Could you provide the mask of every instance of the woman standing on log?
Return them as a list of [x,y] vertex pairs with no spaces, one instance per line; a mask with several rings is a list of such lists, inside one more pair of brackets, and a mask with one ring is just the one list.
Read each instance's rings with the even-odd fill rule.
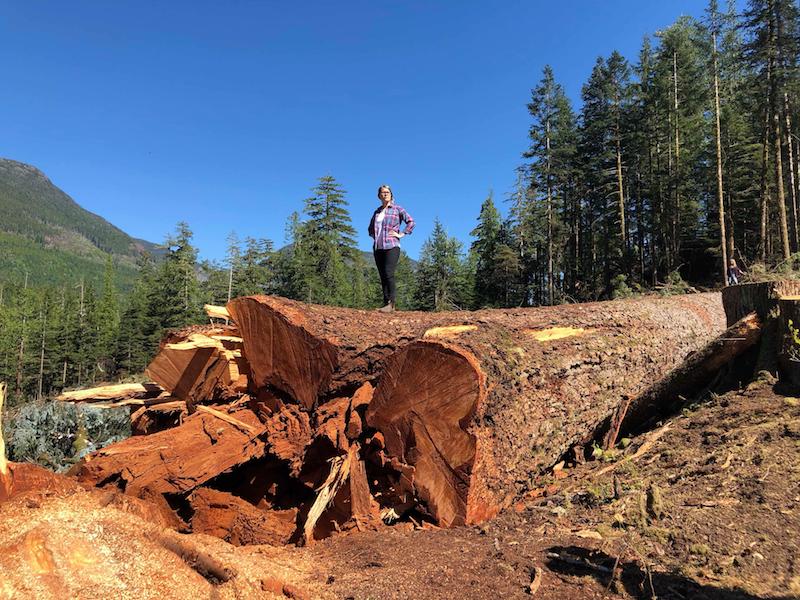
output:
[[[371,218],[368,231],[374,241],[373,246],[374,257],[381,281],[384,305],[379,311],[390,312],[395,310],[396,292],[395,273],[400,254],[399,240],[403,237],[412,233],[415,223],[410,214],[402,207],[394,203],[391,188],[387,185],[381,185],[378,189],[378,196],[382,205],[376,209]],[[400,223],[405,221],[405,230],[400,232]]]

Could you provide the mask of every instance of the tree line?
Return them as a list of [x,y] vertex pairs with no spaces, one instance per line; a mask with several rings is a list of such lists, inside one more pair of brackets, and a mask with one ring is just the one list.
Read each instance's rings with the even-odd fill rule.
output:
[[[611,298],[686,280],[696,285],[721,286],[730,257],[750,271],[795,268],[800,248],[798,197],[800,193],[800,134],[797,130],[799,14],[794,0],[750,0],[741,14],[732,0],[723,10],[712,0],[701,20],[686,16],[644,41],[633,63],[617,52],[598,58],[581,92],[581,107],[576,111],[549,65],[532,88],[529,104],[529,146],[522,151],[514,188],[500,204],[490,192],[480,207],[469,245],[449,235],[441,222],[435,221],[416,263],[403,254],[397,271],[399,309],[437,310],[540,305]],[[309,302],[364,308],[380,306],[381,293],[370,255],[357,249],[345,191],[332,175],[320,178],[299,212],[291,214],[280,250],[272,240],[230,237],[224,262],[198,262],[189,226],[181,222],[165,243],[165,255],[157,261],[143,255],[134,289],[123,298],[114,286],[114,264],[108,263],[104,283],[96,289],[79,280],[66,287],[32,287],[24,281],[0,286],[0,378],[9,382],[17,398],[41,396],[65,387],[130,376],[142,372],[165,330],[204,320],[203,303],[222,304],[232,297],[256,293],[276,294]]]
[[[725,284],[725,266],[731,258],[754,271],[775,267],[794,268],[798,250],[798,157],[797,107],[798,11],[793,0],[750,0],[741,15],[732,0],[724,11],[712,0],[701,21],[685,15],[653,37],[645,37],[635,63],[616,52],[598,58],[581,92],[582,108],[576,113],[551,68],[546,66],[528,105],[531,121],[526,161],[519,167],[519,186],[514,195],[501,252],[483,266],[489,273],[505,262],[511,248],[519,259],[515,298],[518,303],[550,304],[563,301],[607,298],[635,287],[651,288],[673,276],[710,286]],[[492,292],[487,290],[486,301],[493,302]]]

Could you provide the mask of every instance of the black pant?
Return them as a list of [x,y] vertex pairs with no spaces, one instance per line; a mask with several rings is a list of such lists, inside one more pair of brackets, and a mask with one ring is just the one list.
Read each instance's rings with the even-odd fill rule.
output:
[[375,261],[380,275],[384,304],[395,301],[396,294],[395,272],[400,255],[400,248],[396,247],[389,249],[374,249],[374,255]]

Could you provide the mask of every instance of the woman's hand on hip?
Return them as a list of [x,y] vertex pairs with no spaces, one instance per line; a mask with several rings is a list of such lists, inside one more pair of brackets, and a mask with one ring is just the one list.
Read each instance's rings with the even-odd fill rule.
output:
[[390,233],[389,231],[389,236],[398,239],[402,239],[400,238],[404,237],[404,234],[396,231],[391,231]]

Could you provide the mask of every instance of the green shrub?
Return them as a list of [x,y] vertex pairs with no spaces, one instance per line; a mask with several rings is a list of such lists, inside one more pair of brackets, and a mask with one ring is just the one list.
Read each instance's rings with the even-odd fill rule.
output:
[[34,462],[57,471],[66,470],[88,453],[130,436],[130,421],[128,409],[103,409],[90,406],[50,401],[24,403],[4,418],[4,432],[9,460],[17,462]]

